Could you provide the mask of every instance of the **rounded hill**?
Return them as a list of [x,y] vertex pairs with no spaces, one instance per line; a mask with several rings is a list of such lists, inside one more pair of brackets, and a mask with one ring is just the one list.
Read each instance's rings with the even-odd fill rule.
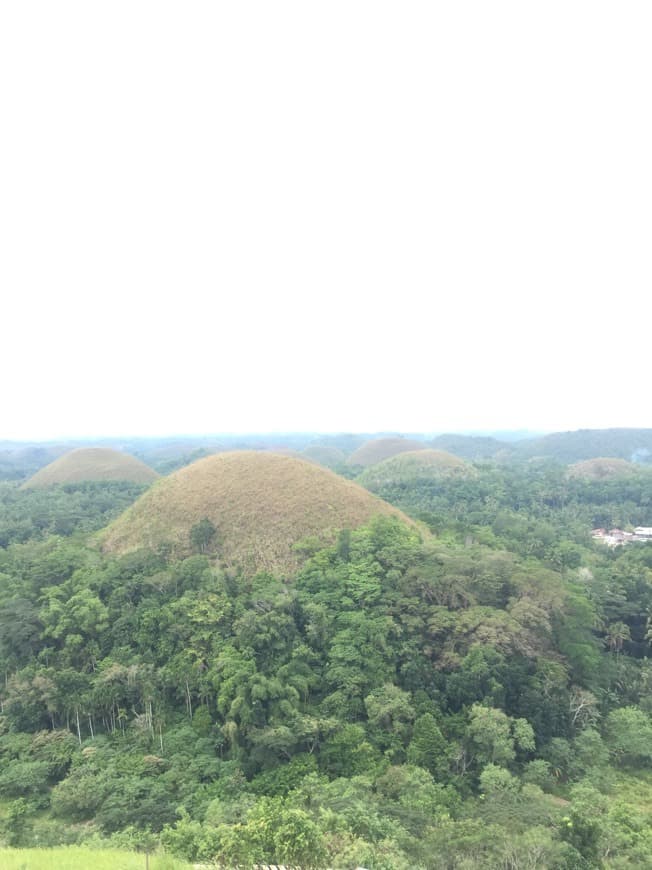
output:
[[365,470],[358,478],[360,484],[375,492],[386,486],[399,485],[410,485],[421,481],[440,480],[445,478],[477,475],[475,469],[462,459],[444,451],[429,449],[405,452],[385,460]]
[[168,547],[177,557],[192,553],[193,529],[207,519],[216,532],[208,548],[227,566],[241,568],[249,573],[258,571],[291,572],[299,564],[295,544],[314,537],[325,544],[333,542],[339,529],[361,526],[377,514],[395,516],[409,522],[406,516],[360,486],[310,462],[273,453],[241,451],[219,454],[200,460],[159,481],[103,532],[101,542],[104,550],[121,554],[137,549]]
[[398,437],[373,439],[364,443],[353,452],[347,459],[347,464],[353,466],[361,466],[366,468],[402,453],[428,449],[426,444],[412,439]]
[[569,477],[590,480],[602,480],[620,477],[629,475],[635,472],[639,468],[635,464],[621,458],[605,457],[598,457],[577,462],[569,466],[567,472]]
[[328,468],[333,468],[344,463],[346,459],[346,455],[343,451],[336,447],[324,445],[313,445],[306,447],[302,454],[303,458]]
[[110,448],[80,448],[68,452],[40,470],[23,484],[23,488],[44,488],[59,484],[71,484],[92,481],[130,481],[136,483],[150,483],[160,476],[151,468],[131,455]]

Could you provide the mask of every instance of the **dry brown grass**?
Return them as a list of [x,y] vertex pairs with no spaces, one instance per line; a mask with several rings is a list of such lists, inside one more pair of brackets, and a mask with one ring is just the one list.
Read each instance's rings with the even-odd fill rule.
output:
[[636,471],[638,466],[621,458],[599,457],[591,459],[580,461],[569,466],[567,473],[569,477],[581,478],[589,480],[601,480],[629,475]]
[[396,437],[397,438],[382,438],[369,440],[363,444],[348,457],[347,461],[348,465],[367,467],[378,463],[401,453],[427,449],[427,444],[412,439]]
[[426,450],[410,451],[394,456],[367,469],[357,478],[360,484],[374,491],[380,490],[383,486],[397,484],[411,484],[421,480],[435,480],[457,476],[474,476],[478,473],[474,468],[462,459],[444,451],[425,449]]
[[44,488],[58,484],[68,484],[89,481],[105,481],[110,480],[131,481],[137,483],[150,483],[160,476],[151,468],[131,455],[107,448],[79,448],[65,454],[40,470],[24,484],[22,488]]
[[101,534],[101,543],[106,552],[125,553],[142,547],[155,548],[168,544],[176,556],[190,553],[190,531],[202,518],[208,518],[217,529],[216,552],[223,565],[241,567],[248,573],[265,570],[280,573],[293,572],[299,561],[293,545],[304,539],[314,537],[325,543],[333,542],[339,529],[359,527],[376,514],[393,515],[410,522],[402,513],[355,484],[327,470],[303,460],[265,452],[240,451],[219,454],[200,460],[160,480]]

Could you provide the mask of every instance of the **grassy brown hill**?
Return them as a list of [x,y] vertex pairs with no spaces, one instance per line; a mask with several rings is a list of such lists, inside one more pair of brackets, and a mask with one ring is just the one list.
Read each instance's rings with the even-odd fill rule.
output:
[[365,470],[357,479],[360,484],[374,491],[379,491],[382,487],[400,484],[409,485],[421,480],[436,480],[453,476],[473,476],[477,473],[474,468],[462,459],[444,451],[427,449],[405,452],[385,460]]
[[427,449],[427,444],[411,439],[398,437],[392,438],[382,438],[369,440],[356,449],[347,459],[347,464],[354,466],[361,466],[366,468],[404,452],[422,450]]
[[637,471],[640,467],[623,459],[608,457],[598,457],[577,462],[569,466],[568,471],[568,477],[580,478],[590,480],[602,480],[629,475]]
[[401,512],[374,496],[358,485],[307,461],[271,453],[244,451],[223,453],[203,459],[160,480],[103,532],[100,543],[107,552],[124,553],[141,548],[154,548],[168,544],[177,556],[191,553],[191,529],[206,517],[217,528],[214,550],[224,565],[241,567],[249,573],[266,570],[278,573],[291,572],[299,564],[294,544],[310,536],[326,543],[333,541],[339,529],[359,527],[376,514],[393,515],[410,522]]
[[23,488],[44,488],[58,484],[70,484],[88,481],[131,481],[135,483],[150,483],[160,476],[151,468],[131,455],[107,448],[80,448],[68,452],[40,470],[23,484]]

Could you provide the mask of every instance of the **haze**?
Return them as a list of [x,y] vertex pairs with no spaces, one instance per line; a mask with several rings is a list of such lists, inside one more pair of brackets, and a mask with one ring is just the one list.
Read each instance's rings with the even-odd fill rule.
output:
[[411,3],[99,3],[4,4],[0,10],[0,66],[3,127],[0,155],[2,439],[234,431],[429,431],[526,428],[544,430],[610,426],[652,426],[649,390],[652,167],[650,13],[647,3]]

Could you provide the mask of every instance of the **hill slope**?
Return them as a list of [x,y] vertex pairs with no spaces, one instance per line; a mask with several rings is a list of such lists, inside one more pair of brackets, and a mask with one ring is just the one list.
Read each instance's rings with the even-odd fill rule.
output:
[[402,453],[366,469],[358,478],[359,483],[375,492],[384,486],[400,484],[408,486],[422,480],[434,480],[456,476],[472,476],[476,474],[475,469],[460,458],[443,451],[427,449]]
[[451,453],[465,459],[472,460],[491,458],[504,451],[509,451],[512,445],[508,443],[489,436],[474,436],[449,433],[437,436],[429,443],[433,448]]
[[153,481],[159,476],[155,471],[133,456],[108,448],[79,448],[63,455],[40,470],[24,484],[22,488],[42,488],[60,484],[80,483],[86,481],[104,481],[111,480],[129,481],[137,483],[148,483]]
[[291,572],[299,562],[293,546],[304,538],[316,537],[325,542],[333,541],[338,530],[362,525],[375,514],[395,515],[409,521],[402,513],[355,484],[327,470],[301,459],[268,453],[243,451],[219,454],[201,460],[159,481],[102,534],[102,544],[105,551],[123,553],[143,547],[155,548],[167,543],[178,556],[191,553],[190,530],[202,520],[207,519],[216,527],[215,550],[225,565],[242,567],[248,572],[264,571]]
[[568,468],[568,477],[580,478],[588,480],[602,480],[625,476],[635,472],[642,466],[636,466],[635,464],[619,458],[603,457],[597,457],[597,458],[585,460],[575,463]]
[[365,468],[404,452],[427,449],[427,445],[413,439],[395,437],[393,438],[384,438],[372,439],[364,443],[348,457],[347,464],[354,466],[361,466]]

